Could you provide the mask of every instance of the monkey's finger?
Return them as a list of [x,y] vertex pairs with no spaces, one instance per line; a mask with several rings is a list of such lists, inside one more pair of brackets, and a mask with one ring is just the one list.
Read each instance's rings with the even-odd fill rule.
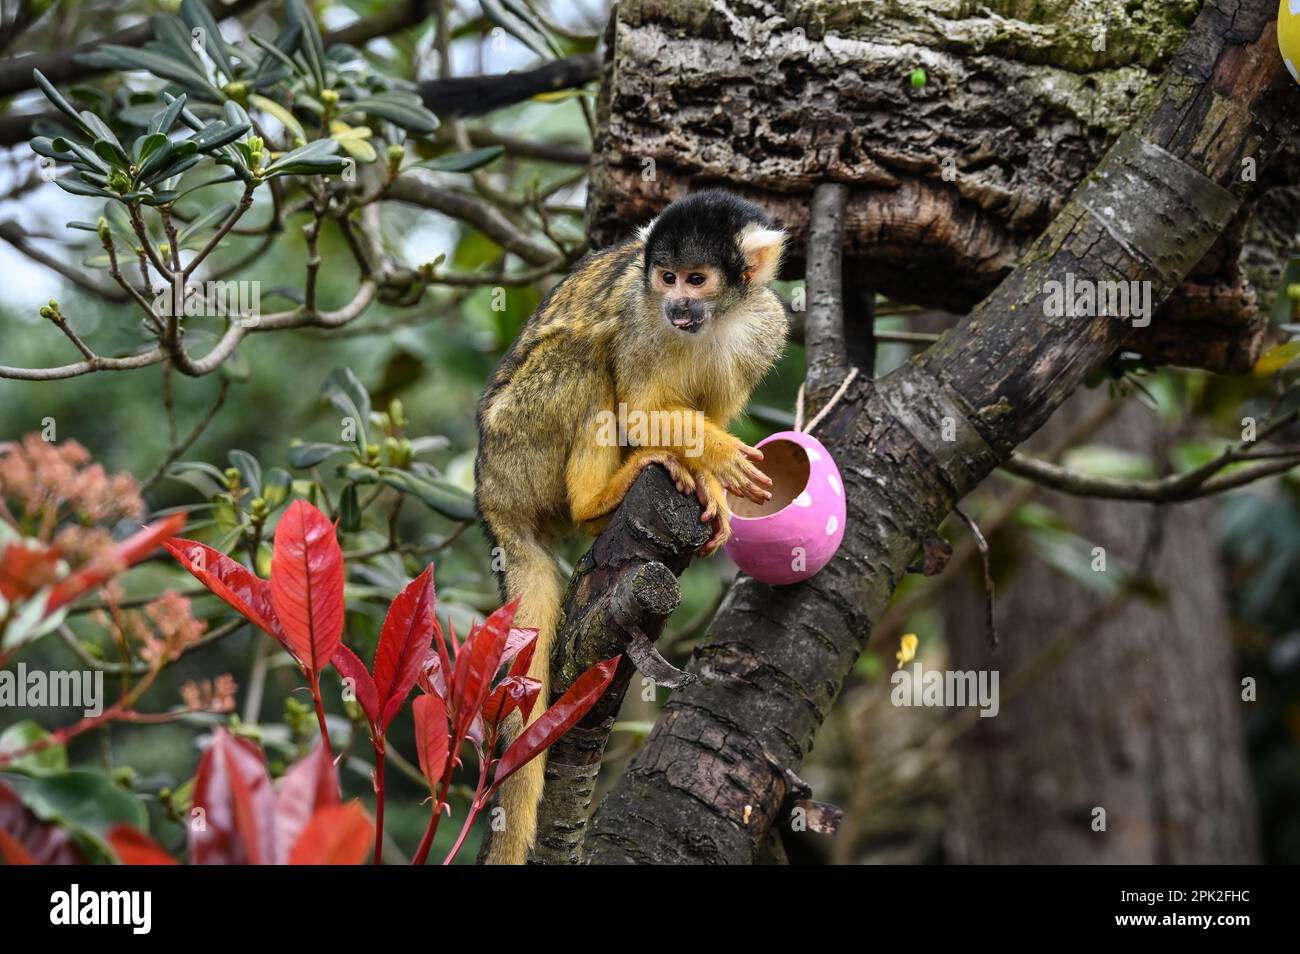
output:
[[746,444],[742,442],[738,442],[738,448],[744,456],[756,461],[762,461],[764,458],[763,452],[757,448]]
[[756,467],[746,461],[742,461],[741,468],[745,475],[752,481],[768,487],[772,486],[773,482],[771,477]]

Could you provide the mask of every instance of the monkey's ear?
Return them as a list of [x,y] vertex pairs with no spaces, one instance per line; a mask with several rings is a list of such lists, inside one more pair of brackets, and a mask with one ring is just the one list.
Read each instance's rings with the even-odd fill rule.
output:
[[640,227],[637,230],[638,238],[643,242],[647,242],[654,227],[657,221],[657,218]]
[[744,277],[747,284],[763,286],[775,278],[779,270],[787,236],[785,231],[754,227],[742,233],[740,237],[740,248],[745,261]]

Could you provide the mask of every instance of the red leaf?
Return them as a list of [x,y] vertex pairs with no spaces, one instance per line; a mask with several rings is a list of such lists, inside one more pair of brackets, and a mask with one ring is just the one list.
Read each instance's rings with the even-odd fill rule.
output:
[[329,664],[340,642],[344,623],[344,564],[333,524],[315,507],[303,500],[295,500],[281,518],[275,532],[271,579],[271,603],[293,653],[309,673],[317,674]]
[[51,613],[107,580],[125,568],[138,563],[184,527],[186,519],[184,514],[178,512],[147,526],[116,545],[108,558],[96,560],[58,583],[51,592],[46,604],[46,614]]
[[436,789],[446,766],[449,749],[449,741],[446,709],[442,699],[435,695],[425,694],[418,696],[413,705],[418,762],[421,770],[430,784],[431,789]]
[[270,602],[268,584],[241,564],[220,551],[199,542],[177,537],[161,544],[194,576],[209,590],[255,625],[289,648]]
[[356,865],[364,861],[369,855],[374,838],[374,824],[358,800],[344,805],[325,806],[314,814],[289,855],[290,865]]
[[541,687],[540,681],[526,676],[516,676],[512,675],[503,680],[489,697],[483,708],[483,717],[488,726],[497,727],[514,709],[521,709],[525,720],[530,714]]
[[381,731],[386,730],[416,683],[425,661],[430,656],[436,598],[431,565],[398,594],[390,606],[379,638],[374,667],[374,681],[383,712],[378,726]]
[[491,682],[498,668],[519,602],[517,599],[491,614],[483,625],[473,630],[457,656],[451,682],[452,746],[458,749],[475,718],[479,716],[491,689]]
[[418,678],[417,683],[423,691],[434,694],[445,701],[447,697],[447,685],[442,661],[437,653],[431,653],[426,659]]
[[270,864],[274,861],[275,819],[275,793],[260,750],[250,742],[230,735],[224,728],[217,727],[212,743],[201,758],[196,776],[189,825],[190,861],[195,864]]
[[18,840],[4,831],[0,829],[0,860],[7,866],[32,866],[37,865],[37,861]]
[[296,845],[313,817],[321,808],[340,804],[339,784],[335,768],[322,745],[317,745],[312,752],[291,766],[280,780],[275,803],[275,864],[288,864],[291,849]]
[[508,674],[512,676],[527,676],[535,651],[538,632],[536,628],[512,628],[508,638],[506,648],[503,654],[503,660],[513,660]]
[[107,834],[107,839],[121,863],[125,865],[137,866],[175,865],[179,864],[165,850],[146,834],[126,824],[119,824],[112,827]]
[[550,746],[590,710],[612,680],[621,657],[615,656],[591,667],[577,679],[555,704],[540,715],[507,749],[498,764],[493,783],[494,788],[510,775]]
[[357,701],[361,706],[374,730],[378,733],[380,713],[378,693],[374,681],[361,660],[346,644],[340,643],[331,661],[335,668],[345,680],[351,679]]

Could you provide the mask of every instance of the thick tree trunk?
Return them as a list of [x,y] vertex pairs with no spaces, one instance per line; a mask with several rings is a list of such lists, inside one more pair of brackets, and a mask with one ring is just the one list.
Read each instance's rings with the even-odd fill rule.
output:
[[[1224,582],[1213,533],[1213,504],[1207,501],[1168,507],[1041,494],[1070,530],[1106,552],[1107,572],[1115,577],[1127,565],[1140,574],[1114,602],[1049,567],[1013,529],[995,543],[1000,564],[1010,569],[999,578],[997,616],[1002,645],[991,656],[985,643],[982,586],[960,585],[944,601],[944,617],[953,670],[997,669],[1000,673],[1001,705],[997,718],[977,719],[956,745],[958,770],[948,831],[953,860],[978,863],[1247,863],[1256,860],[1254,813],[1243,749],[1240,690],[1234,676]],[[1130,401],[1091,441],[1156,456],[1161,423],[1151,411]],[[1107,397],[1095,391],[1076,394],[1035,438],[1051,444]],[[1105,811],[1105,831],[1093,830],[1097,808]]]
[[878,382],[855,382],[818,431],[842,471],[849,510],[843,548],[829,566],[805,584],[772,589],[745,578],[734,586],[690,669],[700,680],[675,694],[632,766],[601,804],[587,838],[588,855],[594,861],[752,862],[769,837],[825,711],[832,704],[890,594],[927,533],[1122,344],[1130,328],[1117,319],[1053,317],[1044,307],[1043,285],[1049,281],[1149,280],[1154,301],[1163,301],[1214,245],[1252,185],[1241,181],[1242,159],[1255,157],[1262,167],[1294,129],[1295,94],[1277,53],[1271,0],[1221,0],[1207,4],[1136,130],[1120,139],[998,289],[925,354]]

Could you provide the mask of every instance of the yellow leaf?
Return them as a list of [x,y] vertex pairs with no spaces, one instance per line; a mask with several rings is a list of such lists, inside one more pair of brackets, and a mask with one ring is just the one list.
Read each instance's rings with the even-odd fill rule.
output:
[[919,643],[918,637],[914,634],[909,633],[902,636],[900,640],[900,648],[896,655],[898,662],[897,668],[900,669],[906,664],[914,659]]
[[273,117],[295,138],[298,144],[305,144],[307,140],[306,132],[301,124],[291,112],[280,104],[266,97],[256,94],[250,94],[249,99],[250,104]]
[[1258,360],[1254,366],[1253,373],[1260,376],[1267,376],[1283,369],[1300,356],[1300,340],[1294,340],[1277,346],[1264,353]]

